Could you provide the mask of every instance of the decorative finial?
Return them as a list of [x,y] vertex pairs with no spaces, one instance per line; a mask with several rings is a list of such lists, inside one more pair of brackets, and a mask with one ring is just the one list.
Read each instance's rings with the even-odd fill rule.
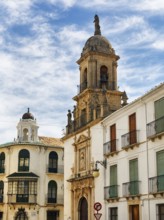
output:
[[126,92],[124,90],[122,97],[122,102],[123,100],[122,106],[124,106],[128,104],[127,102],[128,98]]
[[101,32],[99,23],[99,19],[98,15],[95,15],[94,20],[95,26],[95,30],[94,35],[101,35]]
[[30,108],[29,107],[27,112],[29,113],[30,112]]

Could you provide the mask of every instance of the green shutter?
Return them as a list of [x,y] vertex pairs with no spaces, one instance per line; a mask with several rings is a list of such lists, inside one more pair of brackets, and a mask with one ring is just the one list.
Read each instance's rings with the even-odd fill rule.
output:
[[111,166],[110,169],[110,185],[117,185],[117,165],[113,165],[115,166]]
[[137,181],[138,179],[138,159],[133,159],[135,160],[130,160],[129,163],[129,167],[130,177],[130,181]]
[[129,163],[129,170],[130,178],[129,189],[130,195],[137,195],[139,192],[139,187],[138,183],[139,185],[138,178],[138,159],[133,159],[135,160],[130,160]]
[[155,124],[155,129],[157,134],[163,132],[164,130],[164,120],[162,118],[164,115],[164,98],[161,98],[161,99],[155,102],[155,121],[156,119]]
[[159,176],[160,175],[164,175],[164,150],[157,152],[157,175]]
[[164,116],[164,97],[160,99],[155,102],[155,119],[158,119]]
[[111,166],[110,169],[110,187],[109,194],[110,198],[113,198],[118,196],[117,189],[117,165],[113,165],[115,166]]
[[157,165],[157,187],[158,191],[164,191],[164,150],[160,151],[156,153]]

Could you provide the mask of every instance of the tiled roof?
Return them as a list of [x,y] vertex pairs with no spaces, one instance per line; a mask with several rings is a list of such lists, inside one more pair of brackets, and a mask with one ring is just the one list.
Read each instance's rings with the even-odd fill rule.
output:
[[63,147],[64,144],[63,143],[61,139],[60,138],[56,138],[48,137],[40,136],[39,139],[39,141],[45,145],[54,146],[59,146]]

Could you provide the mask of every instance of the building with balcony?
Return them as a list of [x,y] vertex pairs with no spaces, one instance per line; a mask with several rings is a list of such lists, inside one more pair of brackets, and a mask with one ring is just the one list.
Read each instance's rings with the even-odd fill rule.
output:
[[[73,98],[76,103],[72,112],[69,110],[67,115],[68,117],[68,123],[66,127],[66,134],[63,138],[65,151],[65,158],[64,162],[65,166],[64,177],[65,190],[64,207],[64,220],[91,220],[95,219],[94,214],[94,203],[99,202],[104,203],[104,190],[102,186],[104,185],[104,176],[101,174],[99,178],[95,179],[93,173],[96,167],[100,165],[102,170],[104,169],[101,165],[105,166],[105,162],[103,160],[103,130],[100,122],[108,115],[114,112],[123,106],[127,104],[127,98],[126,93],[118,90],[117,83],[117,61],[119,60],[119,56],[115,54],[115,52],[110,43],[105,37],[101,35],[99,21],[99,17],[95,14],[94,24],[95,22],[95,33],[86,42],[82,51],[81,56],[77,62],[80,72],[80,82],[78,94]],[[111,142],[110,147],[115,151],[116,145],[116,141]],[[101,211],[104,212],[104,204]]]
[[119,220],[123,219],[132,220],[139,220],[143,219],[150,220],[162,220],[164,217],[164,82],[141,97],[111,114],[102,121],[104,142],[103,146],[104,150],[104,156],[107,161],[107,166],[104,170],[104,184],[105,214],[105,219],[112,220]]
[[63,163],[64,155],[64,150],[62,141],[56,138],[42,137],[38,136],[38,128],[37,121],[28,109],[28,110],[21,118],[17,126],[17,137],[13,142],[2,144],[0,146],[0,219],[29,220],[63,220],[63,214],[64,194],[63,189],[64,161]]

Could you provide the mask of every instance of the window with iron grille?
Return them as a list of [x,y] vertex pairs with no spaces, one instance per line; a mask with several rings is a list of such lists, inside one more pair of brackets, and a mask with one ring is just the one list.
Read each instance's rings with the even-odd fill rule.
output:
[[157,220],[164,220],[164,204],[158,204],[157,207]]
[[0,173],[4,173],[5,171],[5,154],[2,152],[0,155]]
[[12,196],[16,195],[16,201],[14,202],[28,203],[29,201],[29,197],[32,195],[36,197],[37,193],[37,182],[36,180],[32,180],[18,179],[20,180],[15,180],[9,181],[8,190],[8,195]]
[[58,166],[57,168],[58,164],[58,156],[56,152],[50,152],[49,157],[49,164],[48,171],[53,173],[57,173],[57,170]]
[[51,180],[48,184],[48,203],[56,203],[57,201],[57,183],[55,181]]
[[109,212],[109,218],[107,219],[112,220],[118,220],[118,208],[116,207],[111,207],[113,208],[109,208],[108,214]]
[[28,150],[24,149],[22,149],[19,153],[19,158],[18,167],[18,171],[29,171],[29,166],[30,158],[30,154]]

